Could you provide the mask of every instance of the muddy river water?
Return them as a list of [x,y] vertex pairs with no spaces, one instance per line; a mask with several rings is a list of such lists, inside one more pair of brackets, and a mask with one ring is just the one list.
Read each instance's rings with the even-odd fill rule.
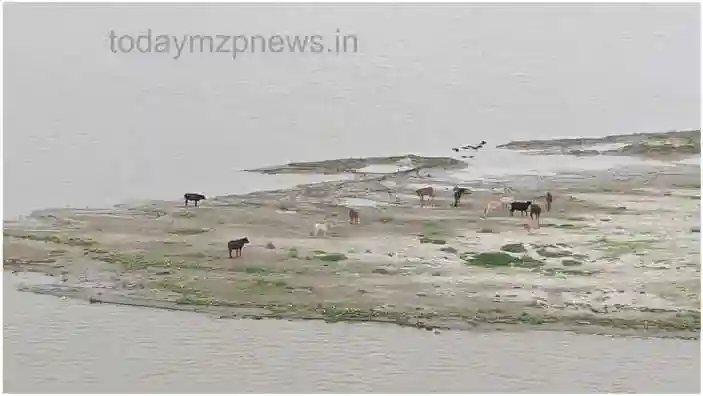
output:
[[139,308],[90,304],[74,300],[15,291],[16,284],[37,280],[28,274],[4,274],[4,392],[137,392],[141,393],[272,392],[531,392],[599,392],[696,393],[700,391],[700,350],[698,341],[607,337],[554,332],[480,333],[445,331],[439,333],[379,324],[328,324],[316,321],[296,322],[277,320],[222,320],[199,314]]

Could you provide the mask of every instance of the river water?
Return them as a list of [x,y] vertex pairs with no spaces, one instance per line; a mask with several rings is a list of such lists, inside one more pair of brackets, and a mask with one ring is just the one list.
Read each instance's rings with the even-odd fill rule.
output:
[[4,274],[4,392],[168,393],[249,392],[261,393],[360,392],[390,393],[471,392],[587,393],[592,392],[697,393],[700,389],[700,342],[659,339],[645,339],[579,335],[558,332],[478,333],[455,331],[432,332],[379,324],[327,324],[323,322],[292,322],[280,320],[229,320],[191,313],[94,304],[15,291],[18,282],[36,281],[37,276]]
[[[374,155],[452,155],[451,147],[488,140],[489,146],[515,139],[586,136],[698,127],[700,118],[699,6],[603,7],[531,7],[523,6],[381,7],[235,7],[49,6],[9,4],[4,7],[4,218],[10,218],[43,208],[69,205],[103,207],[133,199],[178,199],[186,191],[200,191],[210,196],[281,187],[329,177],[266,176],[244,173],[242,169],[298,161]],[[386,326],[308,322],[216,320],[196,314],[96,305],[14,291],[16,275],[4,275],[4,383],[6,392],[303,392],[326,391],[349,392],[697,392],[700,388],[699,342],[610,338],[559,333],[478,334],[457,332],[432,333]],[[333,34],[337,29],[360,36],[362,52],[341,56],[258,53],[234,61],[218,54],[192,54],[177,61],[152,54],[114,54],[105,41],[109,30],[136,36],[152,28],[156,34]],[[628,159],[537,157],[488,149],[476,154],[461,177],[467,179],[518,172],[537,173],[631,165]]]

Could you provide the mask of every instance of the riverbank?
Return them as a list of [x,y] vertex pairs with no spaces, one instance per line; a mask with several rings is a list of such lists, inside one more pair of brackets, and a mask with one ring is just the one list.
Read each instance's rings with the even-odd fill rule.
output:
[[220,393],[235,390],[244,393],[531,393],[568,392],[593,393],[696,393],[700,388],[700,352],[691,341],[683,340],[579,335],[566,332],[483,332],[443,331],[439,334],[396,326],[362,323],[329,325],[319,321],[253,320],[226,320],[184,312],[88,303],[77,299],[67,299],[16,291],[16,285],[52,281],[38,274],[8,272],[4,277],[5,308],[3,314],[5,371],[4,390],[9,393],[99,393],[107,386],[115,393]]
[[[267,318],[386,322],[427,329],[517,330],[526,328],[665,337],[697,338],[700,327],[700,175],[698,167],[682,165],[542,177],[516,176],[504,183],[484,181],[464,184],[473,190],[457,209],[451,207],[452,170],[460,167],[449,158],[427,166],[419,176],[413,172],[379,176],[357,175],[359,169],[385,162],[377,159],[373,164],[324,161],[324,166],[296,164],[294,168],[355,173],[356,179],[299,186],[295,188],[219,197],[202,202],[200,208],[184,208],[182,202],[158,202],[100,210],[54,209],[39,211],[20,222],[4,223],[4,268],[16,271],[35,271],[56,276],[55,285],[27,285],[23,290],[101,302],[203,312],[227,318]],[[499,209],[484,220],[479,217],[486,201],[499,198],[504,184],[510,186],[516,199],[539,201],[547,189],[556,197],[552,211],[543,213],[543,227],[528,234],[522,227],[526,219]],[[438,191],[433,208],[420,208],[414,190],[430,184]],[[246,236],[252,241],[240,258],[228,259],[226,241]],[[326,219],[333,225],[330,237],[310,237],[314,224]],[[360,208],[361,225],[350,225],[347,221],[346,205]],[[292,166],[281,166],[281,172],[289,172]]]

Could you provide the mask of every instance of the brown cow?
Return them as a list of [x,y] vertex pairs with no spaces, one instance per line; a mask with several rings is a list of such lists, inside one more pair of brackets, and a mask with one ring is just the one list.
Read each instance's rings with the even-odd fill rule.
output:
[[360,224],[360,216],[358,210],[351,208],[349,208],[349,220],[350,224]]
[[420,207],[424,207],[424,197],[427,196],[429,197],[429,203],[431,207],[433,201],[434,195],[434,189],[431,187],[424,187],[417,190],[416,189],[416,193],[420,198]]

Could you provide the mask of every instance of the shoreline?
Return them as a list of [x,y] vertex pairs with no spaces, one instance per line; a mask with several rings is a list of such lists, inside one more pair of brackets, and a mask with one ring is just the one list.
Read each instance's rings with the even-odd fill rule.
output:
[[[269,320],[304,321],[323,321],[327,323],[370,323],[405,327],[434,332],[439,335],[441,331],[504,332],[549,331],[547,332],[561,331],[576,334],[649,339],[653,338],[687,340],[699,340],[698,335],[689,331],[655,329],[647,331],[629,327],[625,322],[618,327],[606,326],[595,323],[572,323],[554,322],[539,324],[530,323],[519,318],[509,317],[499,317],[486,320],[477,319],[469,323],[446,322],[429,320],[421,321],[400,321],[392,318],[376,317],[338,318],[328,317],[323,314],[300,314],[282,315],[278,313],[263,313],[264,307],[241,306],[237,307],[212,305],[199,305],[181,304],[177,302],[142,299],[132,297],[106,296],[102,295],[97,297],[81,295],[68,289],[61,291],[61,287],[52,290],[46,283],[41,286],[21,286],[16,290],[55,297],[65,297],[94,304],[101,304],[204,314],[219,319]],[[226,314],[223,309],[230,309]]]
[[[23,222],[6,222],[4,229],[4,270],[45,273],[60,278],[60,284],[27,286],[23,291],[82,299],[91,302],[202,312],[225,318],[320,320],[331,322],[380,322],[431,330],[507,331],[540,330],[646,337],[700,339],[700,167],[680,165],[661,171],[642,166],[638,172],[585,172],[579,177],[563,174],[547,177],[511,177],[507,183],[478,181],[465,183],[472,191],[458,208],[450,208],[452,185],[447,173],[463,167],[458,160],[414,157],[420,168],[434,175],[415,176],[413,168],[400,173],[355,175],[355,179],[299,185],[291,188],[212,198],[199,208],[183,208],[182,202],[160,202],[107,209],[49,209],[35,212]],[[499,198],[501,185],[510,185],[516,198],[540,201],[545,189],[553,192],[557,198],[553,212],[543,213],[543,226],[529,235],[520,226],[526,219],[497,210],[485,220],[479,219],[485,202]],[[343,159],[272,167],[265,172],[295,173],[290,169],[306,169],[309,174],[341,166],[349,174],[370,165],[366,161]],[[230,260],[222,243],[242,235],[252,239],[240,258]],[[432,184],[437,192],[434,207],[420,209],[413,189]],[[334,225],[328,238],[309,236],[313,224],[326,218]],[[355,206],[361,211],[361,226],[346,223],[346,206]],[[392,163],[402,156],[388,159],[374,158],[371,165]]]

